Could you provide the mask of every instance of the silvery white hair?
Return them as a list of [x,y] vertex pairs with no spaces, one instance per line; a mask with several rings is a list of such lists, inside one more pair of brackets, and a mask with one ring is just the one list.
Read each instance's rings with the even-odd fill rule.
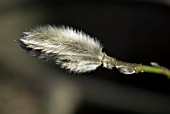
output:
[[23,33],[23,37],[19,39],[19,42],[21,46],[22,47],[28,51],[32,56],[36,56],[41,59],[52,60],[57,64],[58,64],[63,68],[67,69],[76,73],[82,73],[91,71],[95,70],[99,66],[103,65],[103,67],[110,69],[112,69],[112,67],[115,67],[113,63],[114,59],[108,56],[104,53],[102,51],[102,46],[96,38],[94,38],[88,35],[81,31],[79,31],[70,27],[63,26],[61,27],[52,26],[48,25],[50,26],[39,27]]

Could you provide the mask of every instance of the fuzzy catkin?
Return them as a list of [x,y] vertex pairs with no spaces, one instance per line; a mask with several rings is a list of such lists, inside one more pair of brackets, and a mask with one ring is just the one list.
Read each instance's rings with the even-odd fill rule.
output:
[[21,46],[29,52],[32,56],[36,56],[41,59],[52,60],[57,64],[60,64],[62,68],[69,69],[67,70],[72,71],[76,73],[82,73],[92,71],[94,70],[102,64],[103,64],[104,67],[109,68],[111,69],[113,66],[108,64],[107,62],[108,60],[102,57],[106,56],[102,51],[102,47],[100,43],[94,38],[88,35],[83,32],[76,30],[70,27],[66,27],[64,26],[60,27],[52,26],[43,26],[45,27],[40,27],[23,33],[23,37],[19,39],[19,42]]

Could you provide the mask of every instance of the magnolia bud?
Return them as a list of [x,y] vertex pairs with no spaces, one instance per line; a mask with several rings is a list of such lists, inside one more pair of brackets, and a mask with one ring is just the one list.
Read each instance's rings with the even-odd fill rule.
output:
[[111,63],[114,59],[110,57],[109,57],[104,53],[102,51],[102,47],[100,43],[96,39],[82,32],[69,27],[61,26],[63,27],[50,26],[46,26],[44,27],[40,27],[23,33],[23,37],[21,38],[20,38],[19,42],[21,46],[22,47],[29,52],[31,56],[36,56],[41,59],[50,60],[54,61],[56,64],[60,64],[62,68],[69,69],[67,70],[72,71],[76,73],[82,73],[92,71],[94,70],[102,64],[104,65],[102,66],[111,69],[115,66]]

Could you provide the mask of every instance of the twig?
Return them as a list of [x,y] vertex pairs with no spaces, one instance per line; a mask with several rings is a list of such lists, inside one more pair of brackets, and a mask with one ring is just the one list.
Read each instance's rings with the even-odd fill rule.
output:
[[[152,64],[154,63],[151,63],[151,66],[147,65],[137,64],[125,62],[117,60],[113,60],[115,61],[111,63],[113,64],[117,67],[115,68],[118,68],[120,72],[126,74],[141,73],[145,72],[149,73],[153,73],[165,75],[167,78],[170,78],[170,70],[163,66],[160,66],[156,63]],[[158,65],[153,65],[156,64]]]
[[136,63],[135,68],[138,74],[140,72],[145,72],[152,73],[161,74],[167,76],[167,78],[170,78],[170,70],[165,67],[162,66],[158,67],[154,66],[150,66],[138,64],[137,65]]

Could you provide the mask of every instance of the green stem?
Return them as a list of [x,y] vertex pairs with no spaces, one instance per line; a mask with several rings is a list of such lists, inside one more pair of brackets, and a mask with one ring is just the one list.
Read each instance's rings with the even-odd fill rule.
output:
[[105,53],[103,58],[102,61],[104,65],[104,67],[109,68],[116,67],[121,73],[126,74],[128,74],[141,73],[139,72],[144,73],[142,72],[153,73],[165,75],[168,78],[170,78],[170,70],[163,66],[161,66],[154,62],[153,61],[149,67],[149,65],[145,65],[133,63],[130,63],[122,61],[116,59],[106,55]]
[[136,69],[137,73],[141,72],[145,72],[152,73],[161,74],[167,76],[169,79],[170,77],[170,70],[167,69],[167,68],[160,66],[150,66],[138,64],[136,64],[134,68]]
[[126,74],[141,73],[139,72],[144,73],[142,72],[153,73],[165,75],[167,78],[170,78],[170,70],[162,66],[156,65],[152,66],[139,64],[130,63],[117,60],[113,60],[115,61],[112,61],[112,64],[122,73]]

